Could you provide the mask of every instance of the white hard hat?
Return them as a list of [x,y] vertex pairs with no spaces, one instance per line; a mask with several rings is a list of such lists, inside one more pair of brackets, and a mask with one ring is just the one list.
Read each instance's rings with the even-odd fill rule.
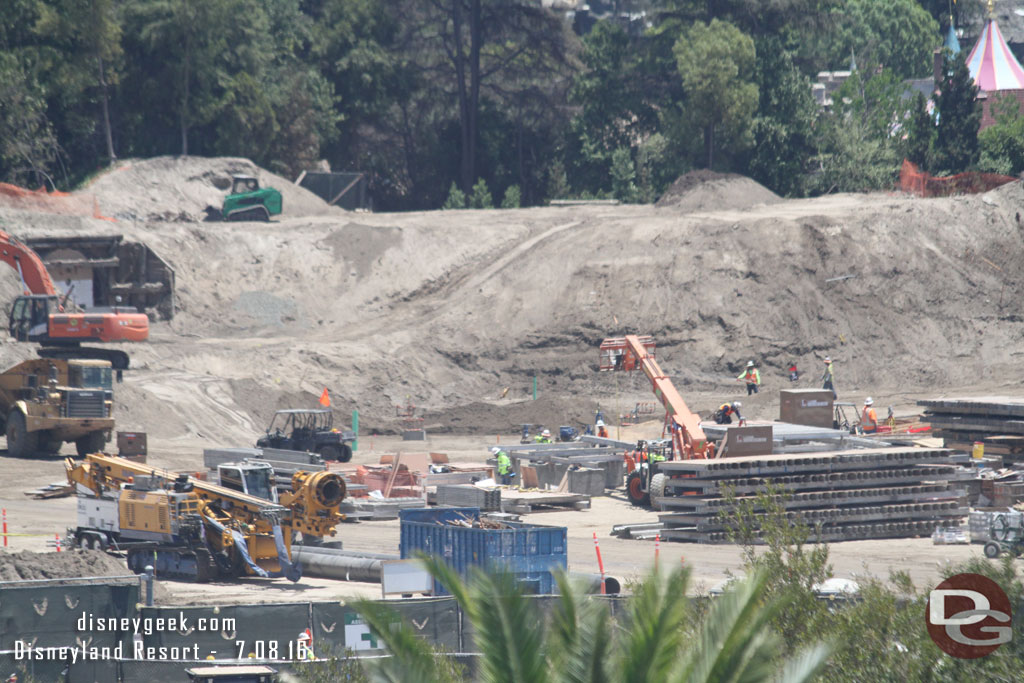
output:
[[865,405],[871,405],[873,404],[873,400],[871,397],[867,397],[865,400]]
[[747,362],[747,367],[754,367],[755,365],[755,361],[751,360]]
[[500,452],[500,448],[498,447],[492,447],[490,450],[491,453],[495,455],[496,455]]
[[832,359],[831,358],[827,356],[824,360],[825,363],[831,363],[832,361]]
[[297,639],[300,640],[306,640],[310,639],[310,636],[304,631],[299,634]]
[[742,406],[741,402],[739,401],[734,401],[731,405],[735,408],[741,408]]
[[605,426],[605,424],[602,419],[601,421],[600,419],[596,421],[596,426],[601,427]]
[[550,436],[551,432],[547,429],[544,429],[542,432],[542,436]]

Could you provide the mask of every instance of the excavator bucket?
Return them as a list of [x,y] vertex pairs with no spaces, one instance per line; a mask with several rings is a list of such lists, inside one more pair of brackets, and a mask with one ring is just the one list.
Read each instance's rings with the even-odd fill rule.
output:
[[[600,346],[599,371],[606,371],[623,370],[630,371],[637,369],[640,365],[640,360],[628,343],[625,337],[619,338],[606,338]],[[655,358],[655,342],[651,336],[645,335],[637,337],[645,351],[651,358]]]

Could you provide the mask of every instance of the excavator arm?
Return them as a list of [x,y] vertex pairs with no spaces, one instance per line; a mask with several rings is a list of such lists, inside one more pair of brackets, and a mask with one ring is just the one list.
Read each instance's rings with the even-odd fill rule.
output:
[[655,344],[650,336],[627,335],[621,338],[607,338],[600,345],[600,371],[630,370],[640,368],[651,382],[654,394],[666,410],[666,430],[672,435],[674,457],[682,459],[714,458],[714,446],[709,444],[700,424],[700,417],[690,410],[672,383],[659,366],[654,356]]
[[0,259],[16,270],[19,274],[25,294],[59,295],[46,268],[39,256],[30,248],[15,237],[0,230]]

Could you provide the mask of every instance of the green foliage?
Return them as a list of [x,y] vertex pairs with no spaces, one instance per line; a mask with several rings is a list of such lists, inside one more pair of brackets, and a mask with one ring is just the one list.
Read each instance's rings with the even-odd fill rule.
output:
[[465,195],[458,186],[456,182],[453,181],[449,190],[447,198],[442,206],[442,209],[462,209],[467,208],[467,200]]
[[485,180],[480,177],[473,186],[471,195],[468,201],[470,208],[481,209],[493,208],[493,198]]
[[978,135],[982,113],[982,105],[977,99],[978,88],[973,82],[965,61],[964,51],[952,59],[948,52],[944,55],[941,78],[938,87],[940,92],[936,100],[936,113],[938,124],[931,170],[934,174],[947,173],[959,173],[975,166],[978,162],[980,155]]
[[636,174],[634,165],[629,148],[618,148],[613,153],[610,173],[612,181],[612,193],[615,198],[625,203],[631,203],[637,200],[638,189],[635,183]]
[[505,209],[520,208],[521,204],[521,193],[518,185],[510,185],[505,192],[501,204],[501,208]]
[[848,0],[844,5],[833,41],[832,65],[848,64],[852,53],[861,69],[883,66],[889,69],[900,79],[919,77],[929,74],[932,68],[932,50],[941,44],[939,25],[916,0]]
[[913,104],[904,121],[905,138],[903,154],[905,158],[922,168],[926,169],[931,151],[936,135],[936,126],[934,120],[927,110],[927,104],[923,93],[917,93]]
[[53,128],[46,114],[46,106],[39,87],[30,77],[25,68],[14,55],[0,52],[0,167],[4,178],[17,183],[35,186],[54,185],[49,173],[59,156],[59,149]]
[[754,143],[748,166],[751,177],[782,196],[798,196],[805,192],[807,166],[814,153],[813,129],[818,110],[811,91],[809,80],[796,69],[791,55],[776,38],[767,38],[758,43],[757,79],[760,101],[753,128]]
[[[828,649],[818,644],[792,658],[779,657],[780,640],[768,627],[784,604],[766,595],[767,582],[759,572],[716,601],[698,625],[691,622],[694,614],[685,596],[690,572],[680,567],[667,574],[656,572],[637,585],[632,598],[625,605],[621,626],[613,627],[607,602],[590,599],[564,575],[556,576],[560,594],[545,619],[535,601],[525,596],[512,575],[502,572],[485,572],[475,567],[467,584],[438,557],[424,560],[432,575],[452,592],[472,627],[475,652],[479,652],[477,680],[506,683],[584,682],[733,681],[769,681],[780,675],[794,683],[810,680],[826,661]],[[417,681],[450,680],[408,626],[394,627],[396,618],[374,603],[361,602],[357,607],[373,630],[385,642],[392,656],[368,664],[372,681]]]
[[1024,116],[1016,99],[1011,95],[1006,95],[995,100],[990,106],[996,123],[979,133],[980,157],[979,166],[982,170],[1010,175],[1018,175],[1024,171]]
[[676,42],[673,48],[684,90],[687,94],[688,109],[692,112],[696,122],[704,130],[705,144],[705,164],[710,168],[713,163],[716,130],[721,130],[725,135],[724,146],[740,149],[750,145],[750,130],[758,99],[758,85],[750,80],[755,69],[755,50],[753,40],[730,23],[714,19],[708,24],[696,23]]
[[903,85],[890,71],[884,70],[864,80],[861,71],[854,72],[832,98],[835,103],[833,112],[819,121],[818,153],[813,159],[818,171],[811,177],[811,188],[817,192],[852,192],[876,190],[891,187],[896,177],[901,159],[896,122],[902,119],[905,107],[901,97]]

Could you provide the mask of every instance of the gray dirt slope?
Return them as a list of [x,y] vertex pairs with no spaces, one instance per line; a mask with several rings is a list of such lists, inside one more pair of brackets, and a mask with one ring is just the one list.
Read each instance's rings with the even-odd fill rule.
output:
[[[635,332],[655,335],[662,365],[698,411],[741,391],[734,377],[749,358],[757,359],[773,391],[791,360],[813,378],[826,354],[835,358],[840,397],[856,401],[865,393],[938,393],[944,388],[1003,383],[1023,352],[1020,301],[1024,288],[1023,230],[1016,216],[1024,197],[1019,181],[982,196],[928,199],[888,194],[836,195],[804,200],[747,201],[750,179],[713,178],[715,196],[737,198],[695,211],[679,203],[663,206],[602,206],[381,214],[288,211],[272,224],[224,224],[178,220],[109,222],[13,212],[0,213],[12,231],[35,236],[69,230],[117,232],[146,242],[172,264],[176,272],[178,312],[173,321],[154,325],[152,342],[132,348],[135,369],[119,389],[118,424],[165,439],[190,437],[237,444],[251,441],[275,408],[311,405],[327,386],[342,417],[358,406],[364,430],[395,428],[395,404],[416,403],[435,429],[513,431],[518,421],[566,424],[589,418],[598,403],[621,410],[650,397],[644,378],[597,373],[597,347],[604,336]],[[186,164],[157,159],[156,184],[180,189],[187,219],[202,202],[186,197],[194,178],[232,168],[237,160],[191,160]],[[151,209],[133,204],[147,178],[111,172],[90,187],[119,212],[144,217]],[[535,375],[546,403],[524,407]],[[16,276],[0,272],[4,294],[16,286]],[[0,349],[11,358],[27,352],[5,343]],[[699,181],[681,194],[707,191]]]

